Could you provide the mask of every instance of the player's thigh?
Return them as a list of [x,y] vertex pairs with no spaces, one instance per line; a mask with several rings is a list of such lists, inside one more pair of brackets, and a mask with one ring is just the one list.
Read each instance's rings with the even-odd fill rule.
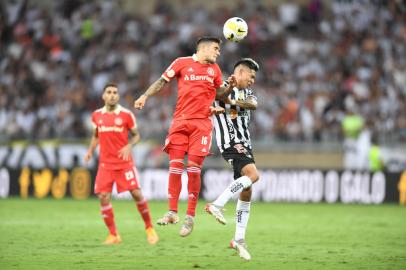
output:
[[[234,178],[235,180],[243,175],[245,175],[243,171],[244,168],[248,168],[248,169],[252,168],[252,164],[256,169],[255,165],[255,161],[252,152],[244,147],[240,145],[238,146],[240,147],[230,147],[224,150],[222,154],[223,158],[229,163],[233,166]],[[249,176],[250,178],[250,175],[246,175]]]
[[257,169],[255,163],[247,163],[247,164],[243,166],[241,170],[241,174],[246,176],[250,178],[253,182],[256,182],[259,178],[259,174]]
[[189,121],[188,130],[189,128],[189,138],[188,153],[191,155],[202,156],[206,156],[210,154],[210,150],[212,138],[212,123],[210,119],[194,119]]
[[100,166],[98,169],[95,182],[94,191],[95,194],[106,193],[111,193],[114,181],[114,177],[113,172],[112,170],[107,170],[103,168]]
[[170,129],[167,137],[165,141],[164,151],[167,152],[171,149],[175,149],[180,150],[187,152],[189,139],[188,132],[185,125],[184,121],[175,121],[172,125]]
[[117,192],[119,193],[135,189],[140,189],[141,187],[139,180],[139,175],[137,169],[134,167],[130,167],[125,169],[120,170],[116,170],[114,171],[114,175],[117,187]]

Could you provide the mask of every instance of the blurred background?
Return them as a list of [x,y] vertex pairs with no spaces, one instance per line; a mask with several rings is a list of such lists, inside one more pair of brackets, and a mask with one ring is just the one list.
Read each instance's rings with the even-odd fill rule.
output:
[[[251,129],[258,166],[262,168],[292,168],[378,170],[403,171],[406,165],[406,6],[403,1],[299,0],[294,1],[246,0],[235,1],[157,0],[86,1],[82,0],[8,0],[0,2],[0,165],[36,165],[38,155],[43,156],[47,165],[53,167],[52,155],[42,145],[67,146],[71,150],[77,147],[81,149],[72,161],[80,164],[91,133],[90,114],[102,105],[101,94],[104,85],[111,80],[119,84],[122,105],[131,108],[134,100],[155,80],[176,57],[191,55],[195,50],[195,41],[201,35],[211,35],[222,37],[224,42],[219,60],[225,78],[229,75],[236,60],[242,57],[251,57],[261,65],[254,88],[260,106],[253,114]],[[156,96],[150,99],[144,110],[135,112],[143,142],[134,150],[139,168],[155,168],[167,166],[167,156],[160,151],[171,120],[176,98],[176,83],[171,83]],[[245,19],[249,26],[249,33],[245,40],[237,44],[226,41],[222,36],[222,27],[227,18],[235,16]],[[210,168],[226,168],[213,141],[212,150],[216,155],[207,159],[205,165]],[[22,158],[30,146],[39,146],[40,154]],[[58,152],[54,158],[59,166],[62,153]]]

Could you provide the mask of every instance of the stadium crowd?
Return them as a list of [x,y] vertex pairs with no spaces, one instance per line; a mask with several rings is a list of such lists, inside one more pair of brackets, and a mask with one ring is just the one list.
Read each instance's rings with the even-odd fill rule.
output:
[[[259,108],[253,115],[252,134],[258,140],[309,141],[342,141],[341,123],[347,113],[358,114],[367,126],[385,142],[406,141],[406,5],[401,1],[334,1],[330,3],[318,0],[301,1],[302,5],[295,1],[288,1],[276,6],[263,4],[264,1],[240,1],[234,8],[222,5],[213,10],[191,6],[186,0],[179,9],[168,1],[157,1],[152,14],[140,16],[121,7],[118,1],[94,1],[67,0],[53,2],[50,9],[40,7],[28,1],[1,1],[0,22],[1,41],[0,63],[0,140],[85,137],[90,131],[90,113],[102,105],[101,92],[107,82],[113,81],[119,84],[123,105],[132,108],[134,98],[143,93],[148,85],[159,76],[175,57],[194,53],[196,37],[209,34],[221,36],[223,24],[228,17],[238,16],[244,18],[249,26],[249,36],[239,44],[224,41],[219,63],[225,78],[230,74],[234,62],[241,57],[252,57],[260,63],[255,91],[259,99]],[[159,97],[152,99],[143,111],[136,112],[142,138],[154,138],[162,142],[171,120],[173,104],[176,100],[175,85],[170,83],[162,92]]]

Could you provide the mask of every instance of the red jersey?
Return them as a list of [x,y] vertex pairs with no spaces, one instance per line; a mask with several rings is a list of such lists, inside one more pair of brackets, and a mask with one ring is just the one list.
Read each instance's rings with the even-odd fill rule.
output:
[[178,98],[173,119],[183,119],[206,118],[210,117],[210,112],[209,108],[215,100],[216,93],[216,89],[222,85],[222,74],[218,65],[214,63],[212,64],[202,64],[197,61],[196,55],[188,57],[181,57],[176,59],[172,63],[162,75],[162,78],[168,82],[176,76],[178,84]]
[[93,112],[92,117],[92,122],[96,130],[98,135],[100,148],[99,165],[106,169],[115,170],[127,168],[133,166],[133,160],[131,156],[129,161],[126,161],[118,157],[119,150],[128,144],[128,131],[136,127],[136,120],[134,114],[130,111],[119,105],[112,113],[107,111],[106,106]]

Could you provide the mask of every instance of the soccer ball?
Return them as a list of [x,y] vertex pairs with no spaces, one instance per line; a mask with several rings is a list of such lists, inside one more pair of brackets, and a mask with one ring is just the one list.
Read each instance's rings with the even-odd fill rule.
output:
[[224,23],[223,30],[224,37],[228,40],[235,42],[238,42],[242,40],[248,33],[248,26],[246,22],[241,18],[237,17],[234,17],[229,19]]

